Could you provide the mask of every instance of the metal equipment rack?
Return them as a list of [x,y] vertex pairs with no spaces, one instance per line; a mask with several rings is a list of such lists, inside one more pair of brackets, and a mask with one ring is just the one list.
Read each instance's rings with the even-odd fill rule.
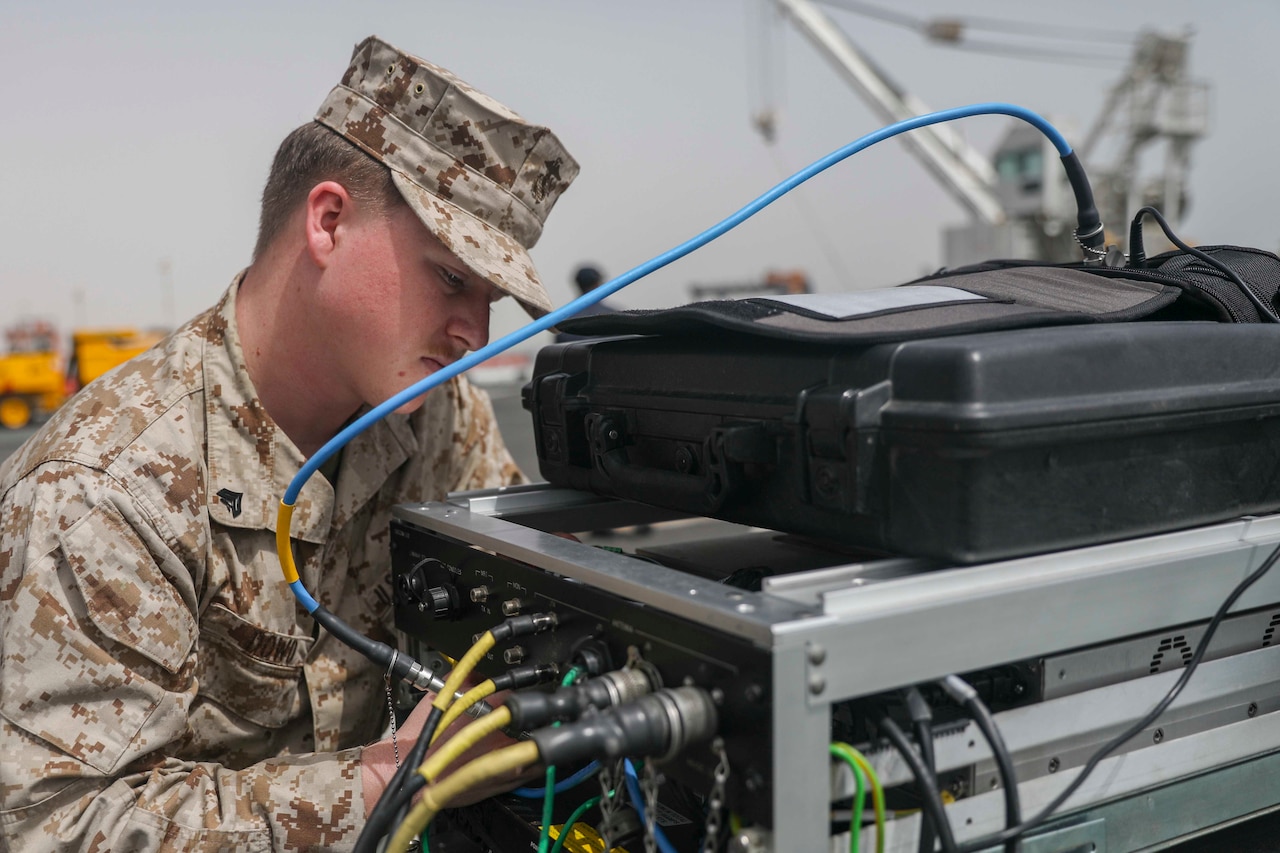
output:
[[[602,613],[619,601],[751,650],[766,664],[758,747],[768,758],[762,773],[731,788],[730,807],[753,790],[767,799],[763,821],[741,812],[745,828],[731,849],[795,851],[847,849],[847,836],[831,836],[831,803],[852,794],[850,771],[832,767],[828,754],[833,708],[840,703],[995,665],[1028,661],[1040,680],[1038,700],[995,715],[1015,762],[1024,817],[1034,814],[1066,786],[1098,746],[1142,716],[1167,692],[1220,602],[1280,543],[1280,514],[1078,549],[958,568],[911,558],[868,559],[767,577],[756,593],[551,534],[653,520],[662,514],[650,508],[537,485],[453,495],[449,502],[398,506],[393,531],[393,572],[427,558],[447,566],[459,588],[483,585],[486,595],[570,601],[572,596],[602,596]],[[1025,851],[1146,851],[1280,806],[1280,650],[1270,644],[1280,620],[1280,573],[1268,573],[1246,593],[1223,624],[1185,691],[1155,724],[1104,761],[1057,815],[1023,840]],[[1004,828],[1004,805],[992,755],[974,723],[934,738],[938,772],[964,771],[963,795],[945,808],[959,844]],[[910,770],[892,749],[864,746],[886,788],[911,781]],[[910,815],[887,823],[886,851],[915,851],[921,819]],[[447,621],[408,625],[410,634],[446,636]],[[635,631],[623,615],[609,622],[605,630]]]

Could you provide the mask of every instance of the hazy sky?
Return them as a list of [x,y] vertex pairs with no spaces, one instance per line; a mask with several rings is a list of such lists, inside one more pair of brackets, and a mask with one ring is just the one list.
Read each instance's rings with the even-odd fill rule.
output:
[[[162,324],[186,318],[212,303],[247,260],[255,235],[258,197],[271,155],[283,134],[309,118],[345,68],[353,45],[371,32],[447,68],[530,118],[553,128],[582,165],[582,175],[557,206],[533,255],[557,303],[570,299],[569,275],[585,259],[615,275],[683,241],[721,219],[793,171],[882,124],[786,21],[772,26],[774,50],[764,52],[766,0],[420,0],[416,2],[62,2],[0,2],[0,157],[4,202],[0,212],[0,324],[35,315],[60,324]],[[1213,84],[1211,133],[1194,151],[1188,238],[1276,249],[1280,242],[1275,206],[1275,93],[1280,80],[1280,3],[1264,0],[1027,3],[1022,0],[923,0],[894,7],[917,16],[969,16],[1070,25],[1109,34],[1192,29],[1192,74]],[[708,247],[621,292],[615,301],[638,308],[687,302],[688,284],[758,280],[770,269],[804,269],[821,292],[896,284],[939,265],[940,225],[963,223],[966,214],[895,141],[849,159]],[[848,34],[905,87],[935,110],[991,99],[1017,102],[1081,132],[1091,123],[1123,63],[1081,66],[1026,61],[942,48],[899,26],[826,6]],[[1011,120],[984,116],[954,126],[987,153]],[[750,125],[767,87],[779,112],[779,139],[768,147]],[[1055,47],[1124,54],[1110,42],[1090,46],[1063,42]],[[519,311],[500,310],[495,333],[514,327]]]

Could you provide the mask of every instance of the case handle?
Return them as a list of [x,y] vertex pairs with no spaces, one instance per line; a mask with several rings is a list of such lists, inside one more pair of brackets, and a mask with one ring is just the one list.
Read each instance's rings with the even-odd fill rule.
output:
[[738,479],[736,469],[722,453],[725,431],[715,429],[704,442],[704,473],[690,474],[639,466],[632,463],[624,446],[624,431],[615,419],[606,415],[592,414],[588,418],[594,468],[614,484],[616,493],[642,501],[665,506],[679,505],[707,513],[718,511],[732,492]]

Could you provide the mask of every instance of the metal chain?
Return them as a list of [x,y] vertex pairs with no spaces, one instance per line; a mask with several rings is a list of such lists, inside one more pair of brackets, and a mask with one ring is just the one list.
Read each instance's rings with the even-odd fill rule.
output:
[[644,844],[646,853],[656,853],[657,849],[656,834],[656,823],[658,804],[659,780],[652,761],[646,761],[641,782],[641,789],[645,802],[645,815]]
[[398,655],[397,651],[393,650],[390,664],[387,671],[384,675],[384,680],[389,712],[391,738],[393,746],[393,753],[396,769],[400,768],[400,758],[398,748],[396,718],[392,683],[392,671]]
[[725,788],[730,775],[730,768],[727,753],[722,739],[717,738],[712,744],[712,750],[718,755],[719,761],[713,773],[714,782],[708,800],[708,806],[704,832],[703,850],[709,852],[715,850],[718,843],[725,800]]
[[616,788],[615,781],[618,777],[612,765],[603,764],[598,776],[601,788],[601,796],[598,806],[601,813],[601,819],[600,826],[603,830],[604,851],[612,850],[612,817],[615,806],[613,795]]

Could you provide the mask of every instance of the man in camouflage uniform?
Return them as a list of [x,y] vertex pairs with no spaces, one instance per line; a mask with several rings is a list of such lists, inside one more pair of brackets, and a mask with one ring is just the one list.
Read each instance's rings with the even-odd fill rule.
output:
[[[355,414],[486,343],[491,301],[509,293],[537,316],[552,308],[526,251],[578,167],[556,139],[444,71],[372,37],[357,46],[351,66],[311,122],[282,143],[264,194],[261,232],[253,261],[214,308],[80,394],[0,469],[0,836],[15,850],[261,850],[350,849],[394,765],[390,741],[376,741],[386,716],[381,670],[316,627],[284,583],[273,538],[278,501],[302,463]],[[303,584],[321,604],[366,635],[392,643],[387,529],[393,504],[439,499],[448,491],[518,482],[522,478],[498,435],[488,397],[457,378],[357,436],[328,470],[308,481],[298,500],[291,531]],[[406,750],[420,719],[399,737]]]

